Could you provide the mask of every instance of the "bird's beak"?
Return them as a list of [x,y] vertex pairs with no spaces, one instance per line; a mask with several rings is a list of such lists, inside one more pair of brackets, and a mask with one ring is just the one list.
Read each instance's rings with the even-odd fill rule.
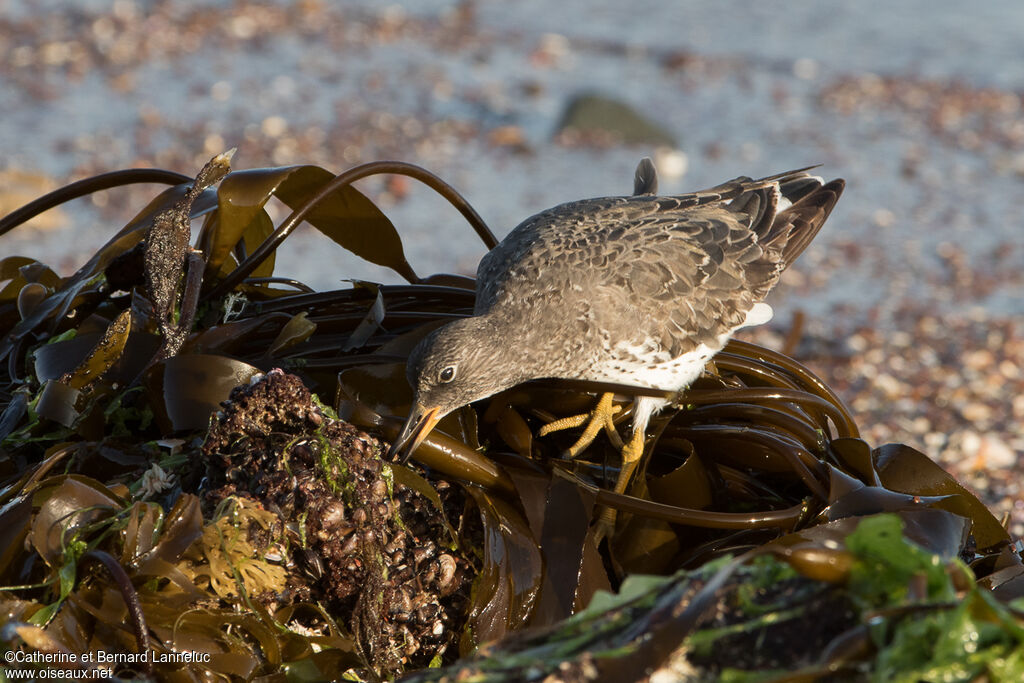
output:
[[442,416],[438,407],[428,409],[418,403],[414,403],[409,416],[398,436],[393,443],[388,453],[390,459],[395,461],[397,455],[401,454],[397,461],[404,464],[432,430]]

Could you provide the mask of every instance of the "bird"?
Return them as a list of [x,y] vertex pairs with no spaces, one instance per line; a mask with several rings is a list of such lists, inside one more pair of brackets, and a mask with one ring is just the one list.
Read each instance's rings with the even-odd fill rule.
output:
[[[414,395],[409,415],[388,455],[405,462],[442,417],[454,410],[527,381],[545,378],[587,380],[677,393],[689,387],[737,329],[769,321],[773,310],[764,300],[785,269],[803,252],[827,219],[846,185],[841,178],[827,182],[804,168],[758,179],[742,176],[706,190],[674,196],[658,196],[656,167],[645,157],[635,170],[633,195],[585,199],[562,204],[527,218],[481,259],[477,270],[474,315],[444,325],[424,337],[409,354],[405,370]],[[645,431],[651,417],[670,403],[668,398],[640,394],[634,398],[632,436],[624,446],[615,492],[623,493],[645,448]],[[588,423],[583,435],[568,451],[573,458],[585,449],[604,426],[612,434],[613,394],[605,392],[591,412],[556,421],[540,428],[539,435]]]

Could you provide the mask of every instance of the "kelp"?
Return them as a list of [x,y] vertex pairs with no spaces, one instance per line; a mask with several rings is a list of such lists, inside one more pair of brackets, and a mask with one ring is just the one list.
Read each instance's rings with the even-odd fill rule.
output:
[[[121,652],[114,673],[177,681],[285,675],[295,680],[376,679],[409,674],[413,680],[536,680],[550,673],[571,679],[629,680],[660,666],[733,677],[747,670],[800,678],[869,672],[880,679],[925,679],[973,638],[984,646],[968,656],[970,675],[1018,680],[1021,619],[1012,602],[1024,594],[1020,547],[980,501],[925,455],[903,444],[868,445],[836,392],[791,357],[751,344],[732,340],[696,383],[653,420],[644,456],[627,492],[612,493],[619,458],[616,434],[598,438],[577,460],[563,458],[573,430],[537,437],[541,425],[589,407],[598,391],[615,391],[619,425],[630,419],[632,397],[657,391],[589,382],[533,381],[452,413],[426,438],[409,468],[379,461],[383,443],[395,438],[412,400],[403,365],[415,343],[436,326],[473,312],[473,280],[456,274],[421,276],[405,258],[399,229],[352,182],[373,175],[398,173],[420,180],[452,202],[488,249],[497,242],[480,217],[454,189],[426,170],[399,162],[374,162],[335,175],[314,165],[228,171],[229,155],[219,155],[193,179],[160,169],[125,170],[70,184],[0,219],[0,234],[70,199],[136,182],[170,184],[73,274],[62,278],[44,263],[14,255],[0,259],[0,599],[3,647],[24,652]],[[275,270],[274,250],[305,221],[340,248],[399,273],[409,284],[354,283],[345,290],[319,292]],[[907,643],[940,632],[944,657],[929,665]],[[593,526],[607,506],[618,510],[615,530],[600,543]],[[276,228],[265,207],[273,197],[293,210]],[[780,644],[776,658],[743,658],[768,641]],[[184,242],[194,221],[201,223],[194,246]],[[808,641],[806,623],[827,620]]]
[[[523,631],[445,669],[420,672],[405,679],[416,682],[470,680],[483,682],[539,680],[530,671],[553,671],[563,680],[633,680],[655,662],[671,680],[846,680],[911,681],[944,679],[1013,681],[1024,675],[1024,630],[1020,625],[1020,613],[978,585],[954,551],[967,522],[949,513],[926,509],[906,519],[891,513],[847,518],[765,544],[738,558],[725,557],[666,577],[635,574],[626,579],[617,594],[599,592],[585,609],[551,627]],[[912,541],[909,537],[926,525],[932,530]],[[823,576],[816,570],[823,562],[832,569]],[[827,541],[830,547],[827,561],[820,545]],[[813,629],[806,626],[807,617],[814,617]],[[808,554],[811,543],[818,543],[818,549]],[[685,653],[677,648],[685,640]]]

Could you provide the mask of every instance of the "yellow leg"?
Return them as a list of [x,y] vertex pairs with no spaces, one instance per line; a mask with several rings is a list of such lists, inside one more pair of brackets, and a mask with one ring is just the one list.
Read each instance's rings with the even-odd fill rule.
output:
[[[637,465],[643,454],[645,445],[645,438],[643,430],[635,430],[630,440],[622,449],[622,463],[614,491],[620,494],[625,493]],[[611,507],[606,507],[601,512],[597,525],[595,540],[598,544],[603,537],[610,536],[614,530],[617,514],[617,510]]]
[[622,449],[622,464],[615,488],[615,492],[620,494],[625,492],[628,486],[637,465],[643,454],[645,445],[645,436],[642,430],[635,430],[631,439]]
[[574,458],[593,442],[601,428],[605,429],[616,445],[622,444],[612,422],[613,416],[621,410],[621,406],[615,406],[612,402],[614,395],[610,393],[604,393],[595,407],[591,412],[559,419],[545,425],[538,431],[538,436],[544,436],[555,431],[575,428],[587,423],[585,430],[578,440],[568,450],[569,456]]
[[[606,430],[616,447],[621,448],[622,463],[614,491],[621,494],[626,491],[636,467],[644,452],[645,438],[643,430],[635,430],[629,442],[623,445],[613,424],[613,416],[622,409],[618,406],[613,405],[613,393],[605,393],[591,412],[559,419],[543,426],[537,433],[540,437],[556,431],[578,427],[586,423],[586,428],[578,440],[568,450],[569,457],[575,457],[590,445],[602,428]],[[595,528],[595,543],[599,543],[602,538],[610,535],[614,529],[617,511],[613,508],[605,508],[601,512]]]

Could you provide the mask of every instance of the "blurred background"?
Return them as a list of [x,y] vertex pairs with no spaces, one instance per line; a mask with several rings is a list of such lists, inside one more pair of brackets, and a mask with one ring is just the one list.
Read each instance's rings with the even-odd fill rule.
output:
[[[665,194],[701,189],[738,175],[762,176],[814,163],[826,178],[844,177],[848,188],[826,227],[772,296],[776,319],[746,337],[791,352],[818,372],[851,405],[872,445],[902,440],[938,458],[1024,532],[1018,464],[1024,448],[1024,236],[1020,197],[1024,191],[1024,3],[1000,0],[973,6],[928,0],[784,2],[564,0],[276,1],[0,0],[0,215],[60,185],[94,174],[133,166],[157,166],[192,175],[213,155],[236,146],[235,168],[311,163],[337,172],[366,161],[397,159],[424,165],[460,190],[500,237],[529,215],[567,200],[631,192],[633,168],[642,156],[654,157]],[[484,248],[459,215],[431,191],[405,178],[373,178],[359,185],[395,222],[416,271],[473,273]],[[27,254],[68,275],[157,192],[154,186],[109,191],[68,205],[0,238],[0,255]],[[277,271],[320,289],[342,288],[351,277],[394,283],[398,276],[352,258],[308,227],[285,242]]]

